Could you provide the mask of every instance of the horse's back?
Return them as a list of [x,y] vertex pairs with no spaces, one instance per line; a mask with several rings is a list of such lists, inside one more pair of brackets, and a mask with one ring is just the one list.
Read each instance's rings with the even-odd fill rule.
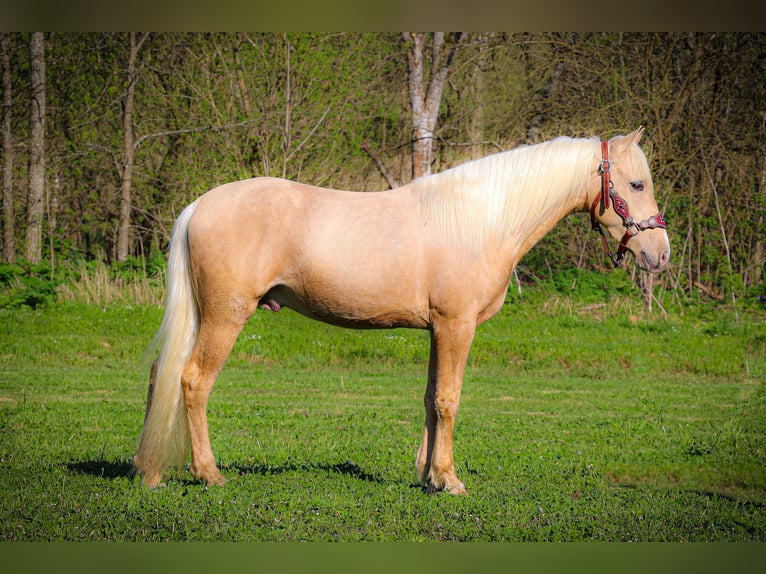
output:
[[412,249],[422,236],[410,196],[397,190],[380,192],[362,192],[342,191],[312,186],[278,178],[260,177],[225,184],[211,190],[201,197],[189,227],[189,236],[198,235],[221,242],[230,240],[232,244],[263,240],[265,235],[276,234],[281,242],[297,241],[303,244],[303,250],[310,249],[317,258],[325,251],[329,254],[352,256],[355,251],[388,251],[407,242]]

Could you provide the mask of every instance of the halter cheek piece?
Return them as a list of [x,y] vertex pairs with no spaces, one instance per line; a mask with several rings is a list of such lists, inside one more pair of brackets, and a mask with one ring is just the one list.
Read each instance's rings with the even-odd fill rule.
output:
[[[630,215],[627,202],[617,194],[610,176],[610,163],[608,155],[608,142],[601,141],[602,158],[599,168],[602,181],[602,188],[590,207],[591,224],[592,228],[600,233],[601,238],[605,251],[616,267],[620,265],[627,250],[627,243],[630,238],[647,229],[660,228],[666,229],[666,225],[662,213],[658,213],[640,222],[635,222]],[[608,209],[610,204],[610,197],[614,211],[621,217],[626,231],[621,240],[616,254],[610,250],[603,230],[596,217],[596,207],[600,204],[602,214]]]

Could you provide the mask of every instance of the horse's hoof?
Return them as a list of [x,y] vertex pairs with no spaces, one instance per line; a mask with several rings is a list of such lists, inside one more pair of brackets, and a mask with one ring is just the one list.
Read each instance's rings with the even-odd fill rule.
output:
[[468,495],[468,492],[463,483],[459,483],[455,485],[445,485],[443,490],[448,493],[452,495]]
[[427,494],[432,494],[438,492],[445,492],[452,495],[468,495],[468,492],[462,482],[458,482],[457,484],[451,485],[446,485],[438,486],[432,483],[429,484],[426,490]]
[[143,476],[141,481],[141,485],[150,489],[155,489],[165,487],[165,483],[161,482],[161,474],[157,473],[149,476]]
[[199,477],[206,482],[206,486],[223,486],[226,482],[225,477],[216,469],[208,473],[203,477]]

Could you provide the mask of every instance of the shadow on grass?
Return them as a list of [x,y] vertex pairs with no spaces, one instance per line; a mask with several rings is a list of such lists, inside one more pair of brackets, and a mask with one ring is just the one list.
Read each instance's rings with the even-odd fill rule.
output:
[[[386,483],[382,478],[364,471],[357,465],[349,461],[345,461],[341,463],[290,463],[279,465],[253,464],[248,465],[237,463],[226,464],[221,466],[222,471],[233,471],[243,475],[259,475],[264,476],[281,474],[298,471],[320,471],[345,475],[366,482],[381,484]],[[111,480],[119,478],[136,478],[136,469],[129,461],[90,460],[66,463],[66,467],[73,473],[87,475],[99,478]],[[182,481],[191,484],[199,481],[192,480]]]
[[78,474],[82,474],[111,480],[119,478],[133,478],[136,473],[134,466],[127,461],[90,460],[92,461],[83,461],[66,463],[66,467],[72,472]]
[[254,464],[246,465],[234,463],[223,466],[222,471],[227,469],[236,471],[242,475],[252,474],[265,476],[270,475],[280,475],[288,472],[301,471],[319,471],[336,473],[352,477],[361,481],[382,484],[385,482],[382,478],[366,472],[353,462],[347,460],[341,463],[330,464],[328,463],[288,463],[280,465]]

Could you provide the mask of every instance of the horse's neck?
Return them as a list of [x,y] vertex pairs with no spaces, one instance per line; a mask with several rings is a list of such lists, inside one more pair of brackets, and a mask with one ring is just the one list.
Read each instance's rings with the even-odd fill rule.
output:
[[518,225],[504,234],[499,238],[502,249],[510,259],[509,266],[513,267],[529,250],[571,213],[579,210],[575,202],[562,203],[542,210],[526,225]]
[[587,211],[587,181],[573,177],[572,179],[559,178],[549,187],[536,185],[525,189],[514,190],[508,198],[509,204],[506,211],[506,219],[500,229],[500,242],[513,259],[512,264],[515,265],[530,249],[569,215],[576,212]]

